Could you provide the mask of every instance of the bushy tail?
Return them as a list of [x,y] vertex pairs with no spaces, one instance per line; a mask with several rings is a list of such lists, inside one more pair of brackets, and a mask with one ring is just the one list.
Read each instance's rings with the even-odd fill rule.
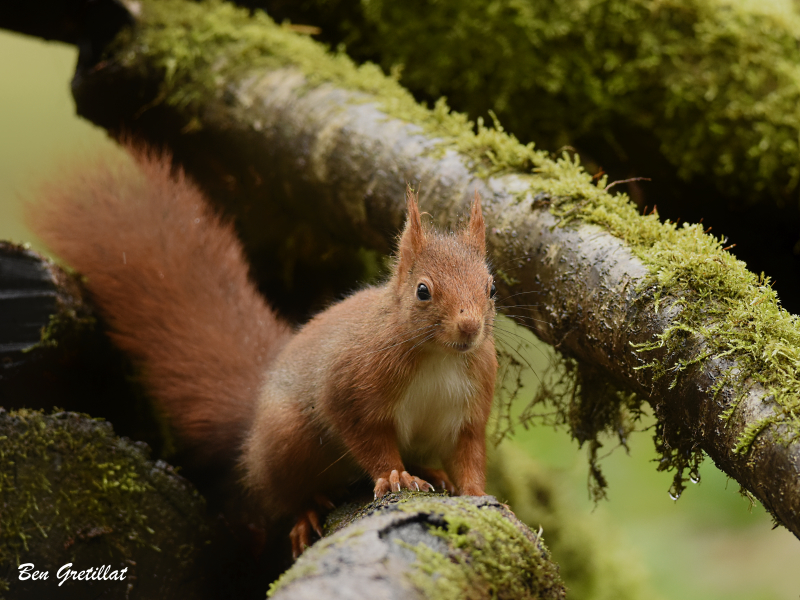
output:
[[76,170],[44,190],[42,201],[29,210],[29,224],[52,251],[85,277],[90,293],[110,327],[113,341],[141,365],[145,384],[195,458],[213,463],[235,457],[250,422],[267,366],[290,337],[290,328],[277,318],[250,281],[241,246],[231,225],[216,216],[196,186],[179,170],[172,169],[170,156],[132,149],[133,161],[98,160],[94,165]]

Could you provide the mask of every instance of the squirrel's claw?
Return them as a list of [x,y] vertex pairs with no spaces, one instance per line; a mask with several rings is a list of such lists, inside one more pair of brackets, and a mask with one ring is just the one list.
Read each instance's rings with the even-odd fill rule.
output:
[[336,505],[326,496],[319,494],[314,497],[316,504],[320,506],[329,510],[332,510],[336,508]]
[[[389,482],[391,487],[391,491],[395,492],[399,492],[401,488],[400,479],[400,475],[397,470],[393,470],[390,475]],[[405,470],[403,473],[406,474]]]
[[402,489],[407,489],[413,491],[434,491],[434,486],[422,479],[411,475],[406,471],[392,470],[387,477],[381,477],[376,480],[374,491],[374,498],[377,499],[382,497],[389,492],[398,492]]
[[450,480],[447,474],[444,470],[417,466],[412,466],[411,470],[418,473],[426,481],[431,481],[435,482],[437,487],[443,491],[447,491],[451,495],[457,495],[457,490],[455,486]]
[[391,491],[391,486],[388,480],[383,477],[379,477],[376,481],[374,489],[374,499],[378,499],[382,497]]

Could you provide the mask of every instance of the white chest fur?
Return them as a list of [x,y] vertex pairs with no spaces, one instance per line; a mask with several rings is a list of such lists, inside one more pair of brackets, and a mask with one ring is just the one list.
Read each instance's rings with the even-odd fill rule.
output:
[[420,361],[415,374],[395,408],[395,423],[400,451],[404,458],[428,465],[432,461],[449,455],[453,448],[459,432],[468,416],[469,408],[475,397],[476,389],[469,377],[469,365],[463,356],[444,354],[431,354]]

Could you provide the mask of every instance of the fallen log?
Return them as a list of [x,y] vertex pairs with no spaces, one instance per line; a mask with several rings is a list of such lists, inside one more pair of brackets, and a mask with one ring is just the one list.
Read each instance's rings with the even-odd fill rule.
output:
[[43,256],[27,248],[0,241],[0,407],[9,410],[23,408],[50,411],[56,408],[88,414],[115,422],[119,434],[146,442],[158,455],[175,450],[171,439],[139,387],[135,383],[134,370],[129,361],[111,344],[78,276],[67,272]]

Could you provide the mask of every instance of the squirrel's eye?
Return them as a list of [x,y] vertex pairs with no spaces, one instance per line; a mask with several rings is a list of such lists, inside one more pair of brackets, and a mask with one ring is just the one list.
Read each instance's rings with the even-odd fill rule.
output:
[[490,297],[493,298],[496,296],[496,292],[497,292],[495,283],[493,282],[492,282],[490,290]]
[[417,287],[416,295],[419,300],[423,301],[427,301],[431,299],[431,295],[428,287],[424,283],[420,283]]

